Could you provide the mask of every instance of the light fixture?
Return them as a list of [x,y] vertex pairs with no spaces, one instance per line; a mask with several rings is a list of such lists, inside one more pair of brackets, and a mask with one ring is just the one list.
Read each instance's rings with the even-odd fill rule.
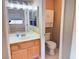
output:
[[37,10],[37,6],[36,6],[32,9],[36,11]]
[[31,10],[32,8],[32,6],[28,5],[28,10]]
[[9,7],[11,9],[15,8],[18,9],[26,9],[31,10],[32,8],[32,6],[23,4],[20,4],[8,3],[7,7]]
[[11,9],[15,8],[14,7],[14,4],[10,3],[8,3],[7,6],[8,7]]

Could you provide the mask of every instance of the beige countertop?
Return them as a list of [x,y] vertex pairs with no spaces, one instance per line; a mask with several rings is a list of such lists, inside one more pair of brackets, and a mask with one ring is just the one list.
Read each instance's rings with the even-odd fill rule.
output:
[[[27,32],[23,33],[19,33],[18,32],[19,36],[18,38],[16,33],[14,34],[9,34],[9,42],[8,40],[9,44],[12,44],[21,42],[33,40],[40,39],[40,34],[39,34],[35,32],[31,31],[29,32],[25,33]],[[23,35],[25,36],[20,36]]]

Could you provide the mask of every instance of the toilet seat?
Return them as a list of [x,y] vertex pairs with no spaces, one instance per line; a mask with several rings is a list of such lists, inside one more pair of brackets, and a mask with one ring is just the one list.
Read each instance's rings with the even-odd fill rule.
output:
[[46,41],[47,44],[50,49],[55,49],[56,47],[56,43],[52,41]]

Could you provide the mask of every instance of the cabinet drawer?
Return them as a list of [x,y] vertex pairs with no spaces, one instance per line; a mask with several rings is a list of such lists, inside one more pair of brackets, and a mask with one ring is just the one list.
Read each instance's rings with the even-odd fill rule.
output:
[[24,42],[19,44],[20,46],[20,48],[28,48],[32,46],[34,46],[34,41],[27,41],[29,42]]
[[34,43],[35,46],[39,46],[40,44],[40,40],[38,39],[39,40],[35,40]]
[[18,44],[14,44],[12,45],[11,46],[11,50],[14,51],[18,50],[19,49]]

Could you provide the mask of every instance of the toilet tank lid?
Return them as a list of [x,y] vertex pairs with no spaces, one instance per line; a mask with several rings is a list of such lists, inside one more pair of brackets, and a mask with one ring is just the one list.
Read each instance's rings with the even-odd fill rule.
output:
[[52,41],[47,41],[45,42],[49,45],[56,45],[56,43]]

